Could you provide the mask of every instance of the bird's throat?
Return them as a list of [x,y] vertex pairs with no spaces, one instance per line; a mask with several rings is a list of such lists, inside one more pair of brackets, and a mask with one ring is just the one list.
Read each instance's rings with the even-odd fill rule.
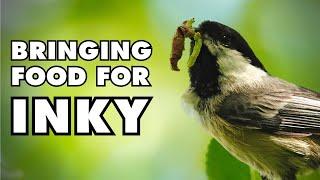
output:
[[202,46],[199,54],[194,64],[189,70],[190,80],[191,86],[194,90],[197,95],[201,98],[209,98],[221,92],[220,91],[218,80],[220,75],[219,68],[217,62],[217,57],[212,55],[206,46]]

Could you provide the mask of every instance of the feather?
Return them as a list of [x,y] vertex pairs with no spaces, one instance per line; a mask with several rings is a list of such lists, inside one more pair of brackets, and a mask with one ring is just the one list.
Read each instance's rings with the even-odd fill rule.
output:
[[[279,134],[284,134],[292,136],[300,135],[307,136],[320,133],[320,94],[307,90],[277,79],[272,77],[272,81],[276,83],[276,86],[263,86],[261,90],[250,90],[250,88],[246,88],[247,92],[232,93],[224,98],[224,99],[220,105],[217,114],[229,123],[254,128],[258,128],[264,131]],[[277,89],[273,87],[278,87]]]

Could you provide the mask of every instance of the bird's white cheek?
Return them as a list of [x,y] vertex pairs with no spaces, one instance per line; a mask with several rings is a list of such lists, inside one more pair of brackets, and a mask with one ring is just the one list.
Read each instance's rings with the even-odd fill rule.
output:
[[213,41],[209,39],[205,39],[203,43],[207,46],[209,50],[212,55],[217,56],[217,62],[219,66],[219,70],[221,73],[223,77],[220,78],[220,80],[225,80],[228,84],[232,83],[243,84],[241,83],[247,84],[251,84],[260,80],[261,80],[262,77],[268,75],[264,71],[250,64],[250,60],[244,57],[241,53],[236,50],[230,49],[222,45],[213,43]]
[[267,73],[260,69],[250,64],[249,60],[244,58],[243,56],[236,51],[232,50],[228,50],[230,51],[225,51],[226,53],[225,55],[221,55],[218,59],[219,69],[222,75],[219,79],[220,85],[222,90],[225,89],[226,91],[231,90],[231,91],[240,87],[245,86],[254,86],[258,84],[262,79],[263,81],[263,77],[267,76]]

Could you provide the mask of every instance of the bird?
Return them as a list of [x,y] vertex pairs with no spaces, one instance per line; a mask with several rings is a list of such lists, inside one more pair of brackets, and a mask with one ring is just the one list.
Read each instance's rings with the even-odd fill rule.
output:
[[[202,125],[230,154],[259,172],[262,179],[267,180],[277,179],[288,180],[295,180],[297,174],[319,169],[320,163],[320,93],[305,88],[276,77],[270,74],[250,47],[246,40],[235,29],[215,21],[204,21],[198,27],[194,28],[195,33],[201,33],[202,46],[192,66],[188,69],[190,84],[186,91],[182,96],[185,107],[188,112],[200,121]],[[195,41],[191,36],[190,53],[195,45]]]

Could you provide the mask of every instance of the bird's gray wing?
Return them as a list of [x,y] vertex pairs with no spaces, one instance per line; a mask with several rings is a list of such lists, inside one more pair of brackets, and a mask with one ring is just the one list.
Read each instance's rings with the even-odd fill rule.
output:
[[272,88],[265,87],[257,91],[248,91],[244,93],[235,93],[228,96],[223,100],[217,111],[218,115],[230,123],[251,128],[261,129],[262,131],[274,133],[291,134],[303,134],[307,135],[316,134],[320,134],[320,94],[308,90],[303,88],[299,88],[295,86],[285,86],[285,85],[278,88],[270,87]]

